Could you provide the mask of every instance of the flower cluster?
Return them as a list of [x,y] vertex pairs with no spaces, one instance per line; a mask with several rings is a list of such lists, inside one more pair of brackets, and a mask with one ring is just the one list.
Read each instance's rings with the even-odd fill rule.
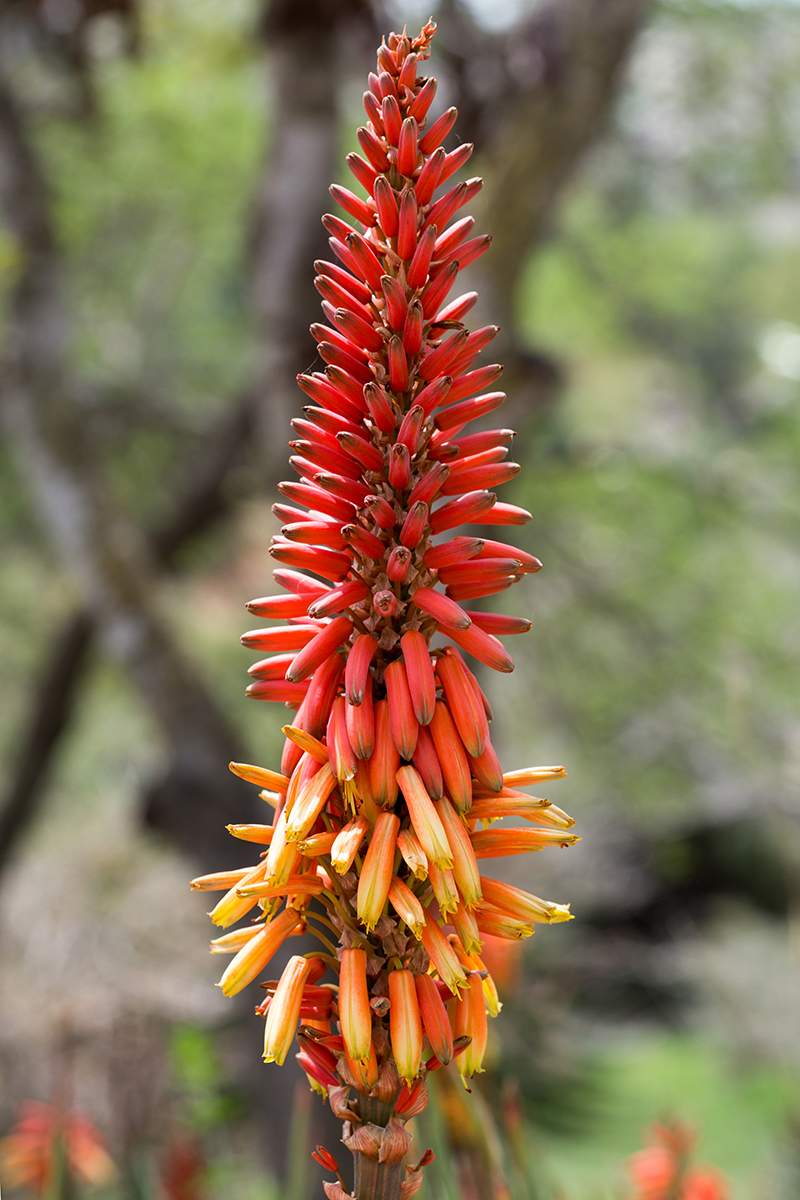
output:
[[[502,403],[499,365],[474,365],[498,331],[491,325],[469,333],[463,322],[478,298],[473,291],[448,300],[459,273],[490,246],[469,216],[453,220],[482,187],[478,177],[441,189],[468,161],[472,147],[442,148],[456,118],[455,108],[428,122],[437,82],[417,75],[435,27],[430,23],[417,38],[393,34],[381,48],[363,100],[369,122],[357,132],[361,150],[346,160],[367,198],[335,185],[330,192],[349,218],[323,217],[336,261],[315,263],[326,323],[311,326],[325,369],[298,377],[311,403],[296,421],[291,464],[300,480],[278,485],[287,502],[273,508],[284,524],[271,549],[283,593],[250,602],[253,615],[282,622],[244,634],[243,645],[267,655],[250,668],[249,696],[286,703],[293,710],[279,771],[231,763],[276,811],[272,824],[228,826],[234,836],[268,847],[252,868],[204,877],[194,887],[226,890],[211,919],[226,930],[258,908],[258,921],[216,938],[213,952],[236,952],[220,983],[229,996],[259,976],[285,938],[314,932],[325,948],[317,955],[295,955],[257,1010],[265,1019],[265,1059],[282,1063],[296,1034],[302,1068],[349,1124],[350,1148],[384,1162],[400,1162],[408,1142],[402,1123],[426,1104],[425,1073],[457,1057],[463,1077],[481,1070],[489,1014],[499,1011],[497,992],[480,956],[484,935],[519,940],[532,934],[536,923],[569,920],[569,909],[479,874],[478,860],[575,843],[572,819],[551,803],[521,789],[561,778],[562,767],[536,767],[504,773],[490,741],[491,709],[463,654],[504,673],[515,665],[498,637],[526,632],[530,621],[463,607],[468,602],[500,592],[542,565],[533,556],[499,540],[465,534],[434,540],[463,526],[517,526],[531,517],[490,490],[516,476],[519,466],[506,460],[512,429],[463,431]],[[497,827],[503,817],[524,818],[524,827]],[[418,1171],[403,1182],[404,1196],[418,1187]],[[339,976],[336,984],[322,980],[329,967]]]
[[69,1184],[78,1183],[96,1186],[108,1185],[115,1180],[117,1173],[100,1133],[86,1117],[75,1111],[62,1111],[56,1106],[34,1101],[25,1101],[20,1106],[17,1123],[11,1132],[0,1141],[0,1165],[5,1183],[11,1188],[26,1187],[39,1197],[52,1193],[60,1171],[64,1172]]

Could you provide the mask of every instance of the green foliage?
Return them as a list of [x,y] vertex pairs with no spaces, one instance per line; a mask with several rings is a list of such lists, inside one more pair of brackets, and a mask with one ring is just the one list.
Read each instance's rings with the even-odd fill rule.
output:
[[242,1102],[227,1091],[225,1078],[219,1061],[213,1036],[207,1031],[196,1026],[178,1025],[172,1029],[169,1048],[173,1078],[181,1096],[184,1118],[191,1129],[204,1134],[242,1115]]
[[701,1136],[697,1159],[714,1164],[734,1181],[734,1197],[779,1195],[774,1159],[775,1139],[787,1140],[798,1099],[796,1082],[789,1073],[776,1068],[750,1067],[732,1062],[729,1056],[707,1041],[687,1036],[676,1035],[624,1040],[598,1056],[598,1068],[604,1071],[606,1085],[604,1118],[588,1136],[547,1139],[549,1169],[573,1200],[616,1196],[624,1175],[624,1159],[640,1148],[649,1124],[676,1115],[696,1126]]
[[460,1180],[484,1169],[509,1187],[495,1186],[498,1194],[510,1194],[511,1200],[609,1200],[626,1194],[625,1160],[647,1142],[649,1125],[677,1117],[696,1127],[699,1136],[698,1161],[711,1163],[734,1181],[733,1197],[780,1196],[774,1157],[776,1136],[789,1152],[793,1118],[799,1099],[797,1082],[787,1070],[735,1063],[710,1042],[688,1035],[639,1035],[621,1037],[593,1056],[598,1110],[593,1125],[560,1134],[551,1130],[545,1136],[519,1112],[515,1099],[515,1072],[510,1068],[498,1093],[482,1076],[473,1081],[471,1096],[460,1094],[460,1082],[431,1077],[431,1102],[418,1121],[420,1147],[430,1145],[438,1157],[425,1173],[429,1194],[452,1200],[462,1194]]
[[224,408],[248,377],[246,232],[254,180],[264,138],[263,85],[250,31],[256,17],[248,3],[224,5],[164,3],[145,7],[145,52],[141,58],[110,57],[98,64],[97,79],[103,115],[87,125],[51,120],[42,124],[39,137],[57,189],[59,230],[68,255],[75,327],[72,348],[96,408],[94,427],[107,446],[109,471],[127,506],[148,517],[172,494],[175,474],[210,416]]
[[[762,95],[792,97],[800,90],[800,72],[785,48],[800,37],[800,14],[777,6],[758,16],[726,6],[670,5],[639,54],[616,133],[593,161],[562,215],[558,236],[531,264],[520,298],[520,311],[530,344],[556,352],[569,365],[568,389],[545,432],[524,448],[531,468],[521,474],[515,497],[535,514],[524,540],[547,568],[528,582],[528,609],[535,605],[534,650],[522,689],[522,709],[533,714],[537,748],[555,747],[571,764],[576,794],[622,800],[636,813],[684,815],[727,794],[735,805],[786,793],[790,779],[784,753],[800,648],[796,605],[800,516],[795,483],[800,451],[800,395],[793,363],[800,225],[785,191],[787,141],[774,136],[773,112]],[[718,135],[724,105],[738,105],[749,119],[736,143]],[[758,88],[748,72],[753,40],[765,50]],[[754,169],[769,154],[775,169]]]

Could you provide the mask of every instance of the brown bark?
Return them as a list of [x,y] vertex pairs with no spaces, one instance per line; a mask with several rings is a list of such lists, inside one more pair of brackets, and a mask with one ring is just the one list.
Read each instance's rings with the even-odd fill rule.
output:
[[51,749],[59,740],[69,722],[77,696],[82,686],[94,629],[93,616],[86,610],[81,610],[69,617],[54,639],[45,660],[45,667],[33,697],[31,717],[25,726],[24,740],[19,752],[11,784],[0,811],[0,871],[7,862],[19,835],[36,814],[52,760]]

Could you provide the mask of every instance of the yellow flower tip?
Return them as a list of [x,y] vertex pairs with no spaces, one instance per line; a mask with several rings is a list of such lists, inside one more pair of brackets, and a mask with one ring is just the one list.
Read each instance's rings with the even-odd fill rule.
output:
[[352,813],[357,813],[359,805],[359,793],[357,784],[354,776],[346,776],[343,781],[340,781],[340,786],[344,802],[346,809]]

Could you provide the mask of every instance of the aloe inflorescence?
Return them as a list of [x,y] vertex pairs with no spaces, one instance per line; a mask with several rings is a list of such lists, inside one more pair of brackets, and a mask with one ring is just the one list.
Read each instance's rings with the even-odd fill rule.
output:
[[[504,673],[514,669],[500,636],[527,632],[530,621],[463,606],[504,590],[541,565],[533,556],[499,540],[468,534],[439,537],[462,526],[521,526],[531,514],[497,499],[494,490],[520,470],[507,456],[513,430],[464,430],[503,403],[499,365],[474,365],[498,331],[492,325],[469,332],[463,322],[478,297],[471,291],[450,300],[458,275],[490,246],[459,213],[483,186],[478,178],[447,185],[469,159],[472,146],[442,147],[457,118],[455,108],[429,121],[437,81],[418,75],[435,28],[430,22],[415,39],[393,33],[382,46],[363,101],[369,122],[357,132],[361,150],[346,159],[366,198],[336,185],[330,191],[349,219],[323,217],[336,260],[315,263],[325,322],[311,327],[326,368],[297,378],[311,403],[296,422],[291,463],[300,480],[278,485],[287,502],[274,507],[284,526],[271,548],[282,593],[249,603],[253,615],[282,622],[245,633],[244,646],[268,654],[250,668],[249,696],[286,703],[292,710],[279,770],[231,763],[275,810],[272,824],[228,826],[233,835],[267,848],[251,868],[202,877],[193,886],[226,891],[210,916],[226,930],[256,911],[257,920],[214,939],[212,951],[236,953],[219,984],[231,996],[261,974],[284,939],[307,932],[321,940],[320,952],[294,956],[256,1010],[265,1020],[265,1059],[282,1063],[296,1037],[305,1074],[345,1122],[345,1142],[356,1155],[356,1194],[411,1196],[422,1182],[420,1165],[402,1170],[409,1141],[404,1122],[427,1105],[426,1074],[455,1058],[464,1078],[481,1069],[489,1015],[500,1011],[496,988],[480,957],[485,935],[515,940],[532,934],[536,923],[567,920],[569,909],[479,874],[478,860],[575,843],[570,816],[522,789],[564,776],[560,765],[503,772],[490,740],[491,709],[464,655]],[[331,1200],[343,1196],[341,1181],[324,1185]],[[502,817],[525,818],[522,828],[494,824]],[[318,1161],[335,1163],[322,1149]]]

